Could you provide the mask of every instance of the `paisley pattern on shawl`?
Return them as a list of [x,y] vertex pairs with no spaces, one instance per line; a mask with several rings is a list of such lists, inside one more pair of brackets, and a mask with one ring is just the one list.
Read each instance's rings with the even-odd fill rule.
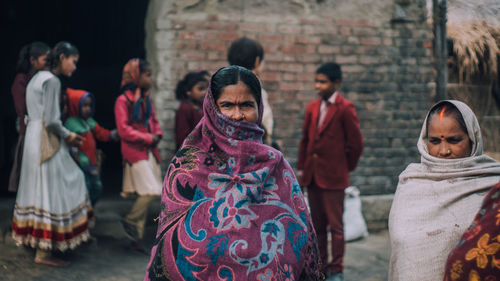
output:
[[[203,106],[204,117],[185,141],[169,165],[163,185],[162,206],[157,234],[145,280],[319,280],[319,273],[317,240],[305,201],[292,169],[280,152],[262,143],[263,130],[257,124],[232,120],[218,111],[209,87]],[[259,108],[260,117],[263,107],[260,103]]]

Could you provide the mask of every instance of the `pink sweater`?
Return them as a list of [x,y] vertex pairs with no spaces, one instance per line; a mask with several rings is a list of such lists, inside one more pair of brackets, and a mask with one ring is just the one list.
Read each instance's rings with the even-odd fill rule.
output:
[[128,163],[133,164],[141,160],[147,160],[148,158],[149,151],[152,151],[157,161],[160,162],[161,160],[157,146],[153,146],[153,135],[156,134],[162,136],[162,132],[153,106],[152,113],[148,123],[148,127],[144,125],[144,120],[142,119],[135,123],[132,122],[133,93],[129,90],[117,98],[115,105],[115,115],[116,125],[121,141],[121,149],[123,161]]

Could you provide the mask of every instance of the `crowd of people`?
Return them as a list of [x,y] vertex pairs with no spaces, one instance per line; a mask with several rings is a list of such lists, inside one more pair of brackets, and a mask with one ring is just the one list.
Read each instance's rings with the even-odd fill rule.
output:
[[[70,89],[61,84],[60,77],[71,77],[79,58],[79,50],[69,42],[59,42],[52,49],[40,41],[29,44],[20,51],[17,72],[12,89],[19,125],[19,138],[8,190],[17,191],[12,228],[14,241],[35,250],[35,263],[61,267],[70,264],[55,253],[74,249],[91,238],[89,230],[95,222],[94,207],[100,198],[103,187],[100,177],[100,157],[95,141],[120,141],[123,163],[122,197],[136,197],[133,207],[120,221],[133,249],[151,255],[144,280],[343,280],[345,242],[343,225],[344,191],[349,185],[349,173],[356,168],[363,150],[363,139],[354,104],[341,94],[342,74],[341,66],[330,61],[317,67],[314,86],[319,97],[306,106],[296,174],[281,152],[273,137],[273,114],[259,77],[263,70],[264,48],[255,40],[242,36],[228,47],[228,66],[213,71],[195,70],[187,73],[177,84],[175,95],[180,103],[175,118],[176,154],[169,162],[165,176],[161,172],[158,145],[164,136],[149,92],[154,83],[151,65],[143,59],[133,57],[125,64],[114,110],[116,129],[104,129],[93,117],[97,105],[93,94],[83,89]],[[484,154],[480,127],[474,112],[464,103],[448,99],[434,105],[425,118],[417,145],[421,156],[421,162],[410,164],[400,176],[389,219],[391,246],[389,280],[500,280],[500,163]],[[156,237],[150,250],[142,243],[149,205],[159,201],[161,206]],[[330,256],[327,239],[330,234]]]

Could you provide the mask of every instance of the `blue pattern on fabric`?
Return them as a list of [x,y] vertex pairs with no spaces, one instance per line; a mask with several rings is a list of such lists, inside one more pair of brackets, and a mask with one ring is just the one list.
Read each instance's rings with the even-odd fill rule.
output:
[[277,220],[268,220],[261,225],[261,252],[252,258],[242,258],[236,253],[236,249],[240,248],[243,249],[247,249],[249,243],[245,240],[237,240],[232,243],[229,250],[230,255],[234,260],[243,265],[246,265],[248,269],[247,274],[253,271],[261,269],[267,266],[275,257],[279,253],[283,254],[283,246],[285,239],[285,232],[283,224]]
[[219,272],[219,277],[223,279],[225,279],[225,281],[233,281],[234,279],[233,273],[229,268],[225,267],[223,267]]
[[199,272],[203,270],[203,267],[197,266],[189,262],[187,258],[191,256],[195,253],[190,251],[189,251],[180,245],[179,245],[177,253],[177,256],[176,263],[180,273],[184,277],[186,281],[195,281],[198,279],[194,277],[193,272]]
[[298,261],[302,260],[301,259],[300,255],[303,248],[306,244],[308,237],[307,238],[307,233],[303,231],[302,227],[300,225],[293,222],[290,222],[290,223],[287,229],[287,237],[291,245],[295,255]]
[[214,266],[217,262],[217,261],[220,256],[224,256],[228,248],[228,245],[229,239],[227,235],[217,235],[209,238],[211,239],[207,245],[208,249],[206,253],[210,256],[211,261]]

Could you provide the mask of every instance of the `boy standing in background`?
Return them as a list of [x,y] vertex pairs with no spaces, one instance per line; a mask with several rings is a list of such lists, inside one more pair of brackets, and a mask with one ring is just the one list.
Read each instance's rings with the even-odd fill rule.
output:
[[[319,247],[324,271],[329,281],[343,281],[343,257],[345,249],[344,233],[342,218],[343,213],[344,191],[349,185],[349,172],[355,170],[363,149],[363,142],[358,118],[353,103],[343,97],[339,91],[342,79],[341,67],[335,63],[325,63],[317,69],[315,77],[315,87],[320,97],[307,105],[303,127],[303,135],[299,146],[298,169],[298,175],[301,186],[308,187],[308,198],[313,222],[318,239]],[[332,261],[328,262],[327,239],[327,229],[328,225],[332,238]]]

